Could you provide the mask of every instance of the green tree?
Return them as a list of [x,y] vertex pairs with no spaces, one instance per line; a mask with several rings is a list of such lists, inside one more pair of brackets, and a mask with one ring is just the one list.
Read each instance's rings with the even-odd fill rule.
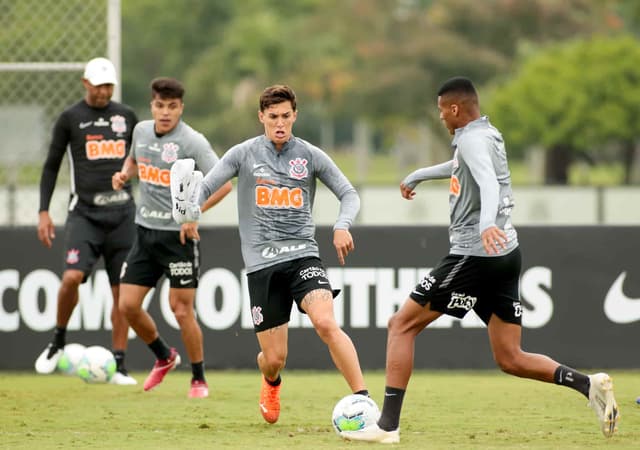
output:
[[494,122],[503,132],[512,152],[521,154],[533,146],[541,146],[548,152],[544,178],[547,183],[563,184],[567,182],[569,165],[578,155],[588,155],[592,160],[605,159],[610,148],[621,149],[626,166],[626,181],[630,182],[630,172],[635,141],[640,134],[640,43],[632,36],[624,35],[615,37],[596,37],[550,46],[524,62],[512,79],[497,87],[486,109]]
[[381,136],[392,135],[398,126],[427,118],[439,130],[433,95],[439,83],[454,74],[464,74],[472,77],[480,84],[509,69],[520,42],[526,40],[538,42],[591,32],[596,28],[586,0],[570,0],[559,5],[542,0],[528,2],[457,0],[390,1],[386,0],[345,0],[265,1],[249,0],[235,4],[210,41],[209,48],[195,55],[187,72],[189,89],[195,94],[189,101],[189,114],[197,116],[196,122],[213,140],[218,140],[225,146],[255,130],[255,99],[264,85],[284,81],[295,87],[304,109],[297,127],[309,135],[314,123],[367,120]]
[[[168,76],[177,78],[183,81],[188,70],[208,48],[219,44],[222,40],[226,22],[230,20],[236,2],[220,1],[184,0],[178,2],[171,0],[137,0],[122,2],[122,56],[123,100],[135,107],[141,116],[148,112],[149,98],[149,86],[151,79],[160,76]],[[186,102],[191,102],[192,98],[189,85],[187,87]],[[192,114],[187,107],[186,115]]]
[[622,27],[620,3],[631,5],[627,0],[596,2],[585,0],[515,2],[511,0],[270,0],[221,1],[186,0],[177,4],[168,0],[138,0],[123,3],[124,100],[147,111],[149,79],[161,75],[175,76],[185,81],[187,92],[185,118],[222,149],[260,131],[256,118],[256,100],[263,86],[275,83],[287,83],[294,87],[300,99],[301,112],[296,129],[297,133],[314,141],[319,137],[336,134],[338,145],[354,139],[354,123],[374,133],[376,149],[391,150],[397,131],[426,121],[444,143],[449,142],[445,132],[439,124],[434,95],[439,83],[454,75],[468,75],[480,85],[491,82],[499,74],[511,73],[517,62],[542,44]]
[[[528,42],[543,43],[591,33],[597,30],[609,29],[607,25],[598,15],[600,11],[588,0],[570,0],[563,2],[552,2],[541,0],[518,2],[507,0],[436,0],[427,4],[413,2],[413,8],[403,14],[398,14],[397,3],[383,1],[373,2],[363,0],[359,3],[377,3],[376,7],[364,8],[349,21],[349,32],[361,31],[349,41],[359,45],[359,64],[355,65],[356,80],[353,94],[364,112],[379,117],[395,116],[410,120],[424,118],[426,110],[434,111],[434,93],[442,81],[455,75],[467,75],[481,85],[492,79],[498,74],[510,71],[521,46]],[[432,122],[437,122],[437,115],[431,114]]]
[[330,24],[316,21],[326,10],[340,17],[341,2],[337,0],[308,0],[293,2],[251,0],[247,2],[238,2],[232,18],[225,26],[222,40],[206,50],[188,72],[187,81],[194,94],[195,99],[191,106],[197,117],[194,123],[224,148],[260,131],[256,118],[257,99],[261,90],[269,84],[284,83],[294,86],[303,110],[296,128],[308,137],[312,120],[334,117],[343,87],[348,81],[348,72],[352,59],[346,55],[349,50],[335,30],[344,24],[344,20],[335,20]]

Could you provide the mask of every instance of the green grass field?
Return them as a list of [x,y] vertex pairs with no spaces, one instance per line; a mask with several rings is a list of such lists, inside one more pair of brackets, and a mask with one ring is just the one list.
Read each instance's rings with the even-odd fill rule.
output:
[[[144,393],[141,386],[88,385],[78,378],[62,375],[39,376],[31,373],[0,372],[0,449],[218,449],[360,449],[382,447],[378,444],[342,441],[331,428],[330,417],[334,405],[347,391],[345,383],[336,372],[285,371],[283,375],[282,410],[279,422],[271,426],[262,421],[256,401],[261,380],[257,371],[208,371],[207,375],[211,394],[208,399],[194,400],[186,398],[190,373],[180,370],[169,375],[155,391]],[[413,375],[405,403],[401,425],[401,443],[392,447],[411,449],[619,449],[640,448],[640,407],[634,403],[640,392],[640,371],[611,371],[622,416],[618,433],[609,440],[601,435],[594,414],[583,397],[567,388],[511,377],[496,371],[419,371]],[[384,382],[383,372],[365,372],[373,398],[381,407]],[[134,373],[141,384],[146,374]]]

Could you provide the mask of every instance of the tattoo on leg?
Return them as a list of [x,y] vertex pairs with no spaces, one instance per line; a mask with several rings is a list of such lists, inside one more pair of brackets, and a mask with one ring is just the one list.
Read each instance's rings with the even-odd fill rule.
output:
[[306,311],[307,307],[313,303],[317,301],[331,301],[332,299],[331,292],[325,289],[316,289],[307,293],[304,297],[301,303],[302,308]]

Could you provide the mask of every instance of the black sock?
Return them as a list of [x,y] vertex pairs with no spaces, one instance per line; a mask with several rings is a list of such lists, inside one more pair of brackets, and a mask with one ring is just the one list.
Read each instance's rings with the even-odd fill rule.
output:
[[276,380],[272,381],[265,377],[264,377],[268,384],[275,387],[275,386],[279,386],[281,383],[281,377],[279,373],[278,376]]
[[204,370],[204,361],[199,362],[191,364],[192,370],[192,381],[197,380],[201,381],[205,381]]
[[116,364],[116,371],[124,373],[126,373],[126,370],[124,366],[125,352],[124,350],[112,350]]
[[170,349],[166,343],[162,339],[159,335],[158,338],[147,345],[153,352],[157,359],[164,360],[169,358],[170,354]]
[[588,398],[589,396],[590,381],[588,376],[581,373],[569,367],[563,365],[559,365],[554,372],[554,382],[559,385],[567,386],[580,392]]
[[52,343],[55,347],[59,349],[63,349],[65,347],[66,343],[66,327],[60,327],[56,326],[55,329],[54,333],[54,337]]
[[362,389],[364,390],[361,390],[353,393],[356,394],[363,395],[369,397],[369,391],[366,389]]
[[381,417],[378,421],[378,426],[385,431],[391,431],[396,430],[399,426],[400,414],[402,406],[405,390],[403,389],[386,386],[385,389],[385,394]]

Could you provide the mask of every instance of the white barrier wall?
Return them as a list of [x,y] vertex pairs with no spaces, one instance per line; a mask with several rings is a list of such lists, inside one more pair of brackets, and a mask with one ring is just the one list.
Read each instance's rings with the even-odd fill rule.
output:
[[[514,187],[516,204],[513,214],[515,225],[629,225],[640,224],[640,187],[597,188],[593,187],[557,187],[537,186],[521,187]],[[438,184],[430,185],[426,183],[419,186],[414,200],[408,201],[400,197],[398,187],[380,187],[370,186],[357,189],[361,197],[361,211],[357,222],[362,225],[448,225],[448,187]],[[37,212],[39,205],[38,187],[19,188],[12,199],[8,189],[0,190],[0,225],[12,225],[28,226],[37,224]],[[232,192],[224,201],[205,214],[202,221],[203,225],[237,225],[236,192]],[[332,193],[320,185],[316,197],[314,212],[318,225],[332,225],[337,216],[338,204]],[[50,211],[56,225],[62,225],[66,216],[68,190],[57,188],[53,197]]]

